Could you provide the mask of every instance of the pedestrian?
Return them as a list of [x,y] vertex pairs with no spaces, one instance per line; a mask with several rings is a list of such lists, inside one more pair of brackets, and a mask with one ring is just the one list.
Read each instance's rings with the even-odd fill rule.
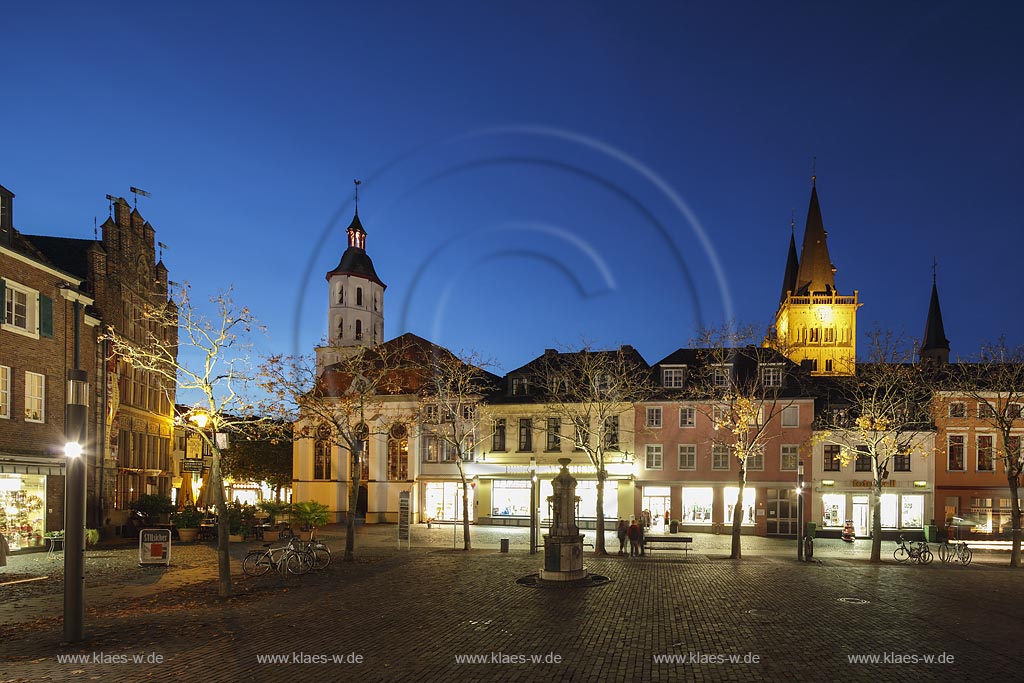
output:
[[666,509],[664,515],[664,525],[666,529],[669,527],[670,523],[670,513],[668,509]]
[[628,530],[628,525],[625,519],[619,519],[616,533],[620,544],[618,555],[623,557],[625,554],[625,545],[627,540]]
[[639,534],[638,538],[639,556],[645,556],[645,532],[646,526],[642,520],[639,526]]
[[0,531],[0,567],[3,567],[7,565],[7,556],[10,552],[9,545],[4,534]]
[[641,533],[640,528],[637,521],[634,519],[628,529],[627,533],[630,543],[630,556],[633,557],[639,556],[640,552],[639,539],[640,541]]

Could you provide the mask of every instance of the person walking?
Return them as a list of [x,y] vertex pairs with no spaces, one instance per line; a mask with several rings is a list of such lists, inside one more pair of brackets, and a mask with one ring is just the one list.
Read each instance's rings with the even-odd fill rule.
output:
[[628,529],[627,533],[630,543],[630,557],[639,557],[640,551],[639,541],[641,537],[641,532],[637,521],[634,519]]
[[628,526],[625,519],[619,519],[617,529],[616,531],[620,546],[619,548],[618,555],[621,556],[625,556],[625,545],[627,540],[628,530]]

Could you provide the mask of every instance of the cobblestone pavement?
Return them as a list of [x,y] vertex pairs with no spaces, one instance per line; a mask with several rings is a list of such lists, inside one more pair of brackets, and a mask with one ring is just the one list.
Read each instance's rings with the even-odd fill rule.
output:
[[[279,681],[282,676],[308,680],[349,681],[711,681],[1014,680],[1019,676],[1019,660],[1000,654],[1001,642],[1015,642],[1024,625],[1019,571],[984,562],[969,567],[898,565],[872,566],[863,561],[866,549],[821,543],[822,563],[800,564],[787,555],[793,543],[751,538],[743,563],[722,559],[728,537],[698,537],[690,557],[667,552],[640,559],[586,556],[588,570],[612,578],[611,584],[586,588],[540,589],[516,585],[516,579],[537,571],[541,556],[528,556],[522,531],[473,529],[480,551],[451,551],[451,529],[416,529],[414,539],[423,546],[397,550],[392,526],[361,531],[358,562],[334,562],[323,572],[300,577],[237,578],[237,596],[225,602],[217,601],[209,546],[178,546],[171,555],[183,564],[168,570],[132,567],[130,549],[96,551],[87,566],[98,575],[107,562],[112,583],[87,588],[87,642],[72,646],[60,644],[60,595],[49,589],[13,600],[0,588],[0,681],[113,680]],[[20,556],[0,574],[0,582],[26,573],[25,566],[46,559]],[[935,656],[935,663],[896,663],[897,657]],[[879,656],[878,664],[850,664],[850,655]],[[512,553],[496,553],[497,538],[512,538]],[[64,655],[83,655],[88,662],[59,662]],[[340,548],[338,530],[327,530],[332,547]],[[266,655],[282,655],[289,663],[260,661]],[[479,663],[459,663],[462,656],[479,656]],[[14,618],[18,612],[35,614],[31,621]],[[250,545],[232,549],[239,557]]]

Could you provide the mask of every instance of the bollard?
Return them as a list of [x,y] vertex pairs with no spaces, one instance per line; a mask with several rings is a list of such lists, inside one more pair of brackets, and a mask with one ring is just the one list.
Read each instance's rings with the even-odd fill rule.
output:
[[500,541],[500,552],[505,553],[509,553],[509,544],[510,540],[507,538],[501,538]]

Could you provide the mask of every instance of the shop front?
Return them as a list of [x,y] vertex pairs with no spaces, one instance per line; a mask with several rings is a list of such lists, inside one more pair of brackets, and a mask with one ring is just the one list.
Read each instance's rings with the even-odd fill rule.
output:
[[[461,481],[429,481],[423,483],[423,507],[421,511],[421,518],[425,521],[434,521],[457,522],[463,520],[463,489]],[[470,522],[476,521],[476,481],[468,487]]]
[[[872,525],[872,511],[870,485],[868,481],[868,485],[838,489],[824,484],[815,501],[814,515],[822,534],[827,537],[838,537],[848,521],[852,521],[857,538],[870,538]],[[926,511],[931,509],[933,494],[926,482],[886,482],[880,500],[880,519],[883,537],[895,539],[900,533],[910,533],[923,534],[925,525],[932,521],[926,518]]]
[[50,464],[0,463],[0,531],[5,537],[11,552],[45,547],[45,534],[63,529],[63,511],[64,483],[63,468],[55,463]]

